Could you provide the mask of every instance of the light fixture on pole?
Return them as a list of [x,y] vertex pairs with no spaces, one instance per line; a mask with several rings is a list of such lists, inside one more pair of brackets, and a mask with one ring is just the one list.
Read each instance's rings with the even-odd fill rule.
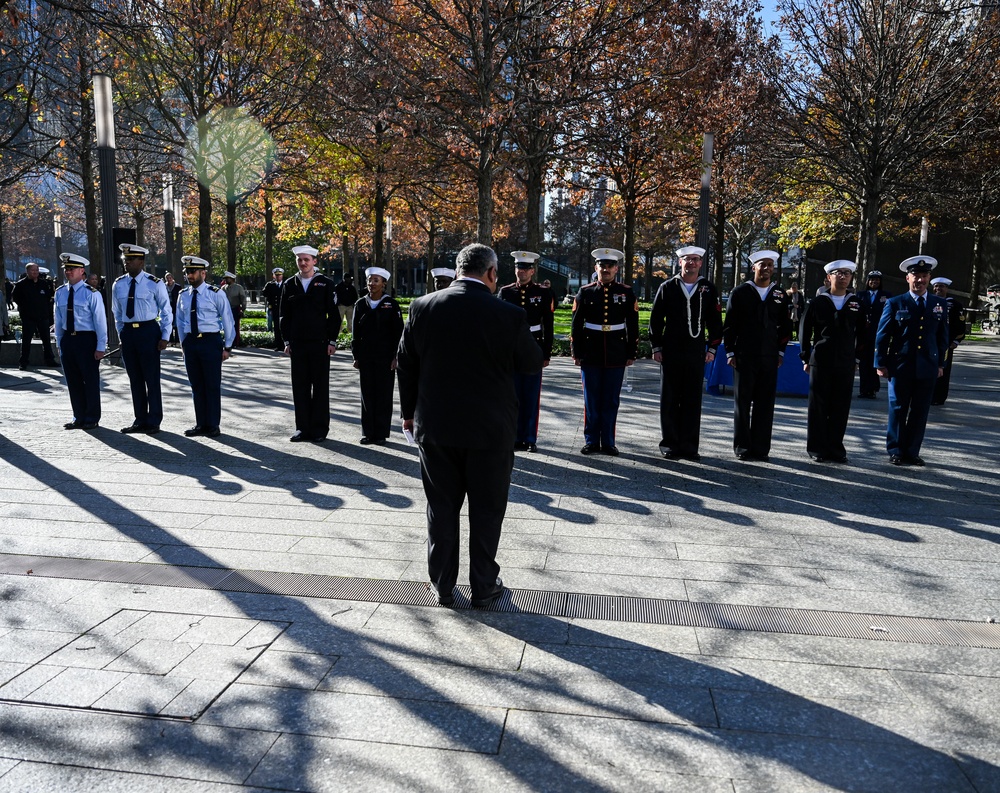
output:
[[173,186],[171,178],[165,173],[162,177],[163,188],[162,193],[162,201],[164,220],[165,248],[166,259],[165,264],[165,272],[172,272],[174,257],[173,253],[174,243],[174,222],[173,215],[174,209]]
[[[123,271],[115,256],[114,231],[118,225],[118,202],[116,180],[114,118],[112,94],[113,90],[111,78],[104,74],[94,74],[93,81],[94,109],[99,171],[102,219],[103,253],[102,273],[105,277],[106,289],[110,292],[111,284]],[[120,345],[111,308],[111,299],[105,299],[108,315],[108,349],[116,351]],[[120,363],[120,354],[112,353],[112,363]]]
[[180,281],[182,276],[183,236],[183,208],[181,199],[175,196],[173,200],[174,206],[173,214],[175,231],[174,254],[174,259],[172,266],[176,280]]
[[929,235],[929,219],[926,217],[922,217],[920,237],[919,238],[918,254],[923,254],[924,246],[927,244]]
[[54,273],[54,279],[57,284],[60,282],[61,274],[61,263],[60,259],[62,252],[62,238],[61,215],[57,213],[53,217],[54,240],[55,246],[55,255],[56,263]]

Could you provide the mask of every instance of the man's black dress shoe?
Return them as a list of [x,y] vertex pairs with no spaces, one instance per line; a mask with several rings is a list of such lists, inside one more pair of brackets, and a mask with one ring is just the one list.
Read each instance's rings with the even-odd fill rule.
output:
[[134,423],[126,427],[121,428],[120,432],[124,434],[142,433],[146,432],[146,425],[138,423]]
[[438,604],[445,606],[453,605],[455,600],[453,592],[442,593],[438,592],[432,584],[431,589],[435,591],[437,595],[437,600]]
[[906,459],[909,464],[921,467],[925,466],[925,462],[921,457],[917,456],[912,456]]
[[525,446],[525,451],[530,452],[537,452],[537,445],[534,443],[527,443]]
[[842,455],[830,458],[833,462],[843,464],[848,464],[848,456],[846,455]]
[[64,430],[70,430],[81,429],[83,425],[83,421],[74,420],[74,421],[64,424]]
[[363,445],[369,445],[374,443],[374,440],[366,436],[364,436],[360,439],[360,443]]
[[142,432],[148,435],[153,435],[159,433],[161,430],[159,426],[149,425],[144,425]]
[[83,422],[79,428],[85,430],[90,430],[95,429],[99,427],[99,422]]
[[609,446],[605,447],[602,447],[601,450],[604,454],[611,456],[619,456],[620,452],[616,446]]
[[213,428],[207,428],[203,430],[203,434],[207,437],[217,437],[221,434],[221,430],[218,426]]
[[302,442],[310,440],[309,436],[301,431],[297,431],[288,439],[292,442]]
[[528,449],[528,444],[524,442],[516,441],[513,447],[515,451],[524,451]]
[[195,426],[185,430],[183,434],[187,437],[191,437],[198,436],[205,434],[205,430],[199,426]]
[[902,456],[898,455],[890,455],[889,459],[890,459],[891,464],[898,466],[906,464],[906,462]]
[[820,463],[826,462],[827,458],[821,455],[810,453],[809,456],[813,461]]
[[686,453],[681,455],[684,459],[695,462],[701,462],[701,455],[695,451],[690,453]]
[[663,458],[671,460],[676,460],[681,458],[681,456],[678,452],[673,449],[669,448],[659,447]]
[[581,454],[585,455],[589,455],[597,453],[601,450],[596,444],[585,444],[581,449]]
[[321,436],[313,436],[310,440],[315,443],[322,443],[326,441],[327,437],[326,434]]
[[472,606],[477,607],[482,607],[489,606],[501,596],[505,590],[502,580],[498,576],[494,588],[487,595],[480,597],[472,597],[471,602]]

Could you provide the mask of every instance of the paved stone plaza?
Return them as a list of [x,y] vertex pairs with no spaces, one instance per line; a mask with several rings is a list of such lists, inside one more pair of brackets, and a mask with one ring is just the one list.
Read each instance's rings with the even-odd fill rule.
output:
[[[885,399],[855,401],[848,433],[849,466],[812,464],[805,454],[805,399],[780,397],[770,464],[740,463],[731,454],[732,397],[706,395],[701,464],[663,461],[658,454],[658,372],[651,360],[637,363],[622,401],[618,458],[580,456],[583,417],[578,372],[567,359],[555,359],[545,375],[539,454],[518,456],[499,559],[510,593],[492,611],[439,607],[425,590],[424,506],[416,453],[398,433],[386,447],[361,446],[357,377],[344,350],[334,357],[332,439],[323,445],[287,443],[293,427],[288,360],[271,351],[243,350],[224,366],[222,437],[185,439],[194,414],[179,350],[164,352],[165,431],[154,437],[118,433],[133,420],[125,372],[105,365],[104,415],[100,430],[65,432],[70,403],[58,369],[0,370],[0,791],[462,791],[921,791],[1000,791],[1000,624],[1000,544],[999,342],[970,343],[959,349],[949,404],[932,410],[922,469],[891,467],[884,451]],[[712,623],[678,624],[642,615],[685,605],[728,616]],[[586,618],[533,603],[603,603]],[[928,639],[908,640],[890,620],[916,617]],[[794,618],[798,609],[831,628],[806,634]],[[858,614],[865,638],[849,638],[836,626]],[[317,595],[351,585],[354,598]]]

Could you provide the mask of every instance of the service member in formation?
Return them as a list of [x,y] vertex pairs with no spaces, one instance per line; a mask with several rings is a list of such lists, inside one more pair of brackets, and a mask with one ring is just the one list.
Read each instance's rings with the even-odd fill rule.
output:
[[291,375],[296,431],[289,439],[293,442],[323,442],[328,435],[330,423],[329,384],[331,357],[336,351],[341,322],[332,279],[316,271],[318,249],[302,244],[293,248],[298,271],[292,278],[286,279],[283,285],[279,309],[279,321],[287,355],[291,357]]
[[284,272],[282,268],[273,268],[272,273],[272,279],[263,287],[262,292],[267,312],[267,329],[274,332],[274,349],[278,351],[284,351],[284,343],[281,335],[279,317],[279,306]]
[[135,422],[120,431],[124,433],[139,433],[154,434],[159,432],[163,414],[160,378],[160,354],[168,345],[173,325],[173,316],[166,287],[162,281],[144,271],[146,248],[128,243],[119,245],[126,274],[116,279],[112,286],[112,311],[121,342],[122,359],[129,378]]
[[[543,351],[543,367],[549,366],[553,341],[554,317],[554,297],[551,290],[534,282],[535,262],[540,258],[539,254],[525,251],[514,251],[512,255],[515,261],[517,281],[500,289],[498,293],[500,298],[524,309],[528,316],[529,329]],[[515,373],[514,379],[519,405],[514,450],[536,452],[540,407],[540,395],[542,380],[542,371],[530,374]]]
[[803,313],[799,334],[803,367],[809,376],[807,435],[807,454],[817,462],[831,461],[844,464],[849,460],[843,443],[849,416],[854,377],[857,363],[860,332],[865,320],[860,297],[847,291],[857,264],[847,260],[835,260],[824,267],[830,282],[830,291],[812,299]]
[[858,371],[859,371],[859,394],[860,398],[875,399],[881,384],[875,365],[875,346],[876,334],[885,304],[892,295],[881,288],[882,280],[882,273],[876,269],[867,274],[866,289],[858,293],[862,303],[862,312],[864,316],[864,322],[858,329],[860,348]]
[[60,256],[67,281],[55,292],[55,326],[56,342],[59,348],[74,416],[72,421],[64,425],[66,430],[77,429],[90,430],[98,427],[101,415],[99,363],[106,353],[108,336],[105,306],[101,293],[85,283],[85,268],[90,262],[83,257],[67,252]]
[[365,270],[368,294],[357,300],[352,313],[352,343],[353,365],[359,372],[361,399],[362,444],[384,444],[390,436],[392,415],[397,351],[404,325],[400,306],[387,293],[387,286],[391,273],[384,268],[370,267]]
[[938,263],[933,257],[919,255],[903,260],[899,269],[905,272],[910,291],[887,300],[878,328],[876,340],[876,363],[878,374],[889,379],[888,402],[887,452],[893,465],[925,465],[919,453],[923,438],[935,383],[942,376],[948,349],[948,308],[946,300],[928,293],[928,284],[931,272]]
[[944,277],[931,279],[930,284],[935,295],[946,300],[948,307],[949,346],[943,375],[936,382],[931,404],[936,406],[943,405],[948,397],[954,352],[961,341],[965,339],[966,329],[966,318],[964,306],[956,299],[948,294],[952,281]]
[[770,452],[778,370],[782,363],[786,346],[791,336],[791,321],[786,294],[771,280],[779,254],[770,250],[760,250],[749,255],[753,277],[733,289],[730,295],[723,330],[723,338],[728,364],[733,367],[734,403],[734,451],[739,459],[768,461]]
[[451,268],[441,267],[443,268],[433,268],[430,275],[433,277],[434,291],[438,291],[447,287],[453,282],[456,276],[456,270]]
[[718,292],[712,282],[700,276],[705,249],[693,245],[676,250],[681,272],[660,285],[653,301],[649,325],[653,359],[660,364],[661,383],[660,406],[661,439],[659,445],[660,451],[666,459],[700,460],[699,447],[701,414],[705,364],[713,361],[722,338],[722,317]]
[[632,365],[637,355],[639,330],[638,303],[632,288],[615,280],[624,252],[609,248],[592,250],[597,280],[581,288],[574,301],[571,331],[571,353],[575,364],[581,367],[585,407],[584,445],[580,452],[586,455],[602,452],[612,456],[619,455],[615,434],[620,395],[626,367]]
[[232,311],[225,293],[218,287],[206,283],[209,261],[195,256],[183,256],[182,261],[189,285],[179,296],[175,320],[192,391],[196,421],[194,426],[184,431],[185,437],[202,436],[215,437],[220,435],[222,362],[229,358],[235,335]]

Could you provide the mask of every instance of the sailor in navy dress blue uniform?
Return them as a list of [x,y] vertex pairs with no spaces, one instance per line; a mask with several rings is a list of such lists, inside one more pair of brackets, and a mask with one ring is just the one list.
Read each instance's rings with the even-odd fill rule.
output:
[[891,462],[896,465],[925,465],[919,455],[935,384],[943,373],[948,347],[948,306],[945,300],[927,292],[930,273],[937,264],[936,258],[926,256],[914,256],[903,261],[899,267],[906,275],[909,291],[887,301],[878,328],[876,340],[876,364],[879,375],[889,379],[888,404],[889,409],[886,446]]
[[695,246],[687,246],[676,250],[681,273],[661,284],[654,298],[649,323],[650,339],[654,361],[660,363],[661,384],[660,407],[661,439],[659,445],[661,454],[668,459],[700,460],[699,448],[703,385],[706,363],[713,361],[722,338],[721,306],[716,288],[708,279],[700,276],[705,249]]
[[54,318],[56,341],[59,348],[74,415],[73,421],[64,425],[65,429],[94,429],[98,427],[101,416],[99,362],[106,354],[108,335],[105,307],[101,293],[84,282],[86,277],[84,268],[90,264],[86,258],[70,253],[62,253],[61,258],[67,282],[55,291],[55,314]]
[[404,326],[401,309],[394,299],[388,295],[386,289],[391,273],[384,268],[370,267],[365,270],[368,294],[358,299],[352,309],[352,343],[353,365],[359,372],[361,399],[362,444],[384,444],[390,435],[393,407],[397,350]]
[[112,284],[112,310],[121,341],[122,359],[129,378],[135,421],[120,432],[154,434],[159,431],[163,415],[160,376],[160,354],[168,345],[173,325],[173,315],[166,286],[162,281],[144,271],[146,248],[125,242],[120,248],[126,273]]
[[723,330],[723,338],[728,364],[733,367],[734,405],[734,452],[740,460],[768,460],[771,443],[778,368],[782,365],[785,348],[791,336],[791,323],[787,295],[771,280],[779,254],[770,250],[760,250],[749,256],[753,271],[753,278],[737,286],[730,294]]
[[197,424],[184,432],[187,437],[202,436],[214,437],[220,435],[221,411],[221,379],[222,363],[229,358],[235,335],[233,316],[227,296],[220,288],[205,283],[209,262],[196,256],[183,256],[182,261],[189,286],[179,294],[176,315],[176,324],[191,387]]
[[[524,309],[528,316],[529,329],[543,352],[543,368],[549,365],[553,341],[555,299],[551,290],[534,282],[535,262],[540,258],[539,254],[525,251],[513,251],[512,255],[515,261],[517,281],[501,288],[497,293],[500,298]],[[540,407],[540,394],[542,382],[542,371],[532,374],[515,373],[514,379],[518,402],[518,414],[514,450],[536,452]]]
[[581,367],[585,408],[584,445],[580,452],[586,455],[601,452],[614,456],[618,455],[615,433],[620,394],[626,367],[633,364],[637,355],[639,326],[637,300],[632,288],[614,280],[625,254],[609,247],[592,251],[598,280],[581,288],[574,301],[571,331],[571,353],[575,364]]
[[880,388],[880,380],[875,367],[875,342],[878,325],[887,300],[891,297],[890,293],[881,288],[882,280],[882,273],[876,269],[868,273],[865,290],[859,291],[858,295],[862,302],[862,312],[864,316],[864,324],[858,328],[860,351],[858,370],[859,374],[859,397],[874,399]]
[[948,352],[943,374],[937,381],[935,385],[931,404],[935,406],[944,405],[949,392],[954,352],[961,341],[966,337],[966,318],[964,306],[952,296],[948,294],[952,281],[944,277],[938,277],[930,280],[931,288],[936,296],[946,300],[948,307],[948,317],[949,339]]
[[845,464],[848,460],[844,442],[849,415],[854,378],[865,319],[861,297],[847,292],[851,278],[856,269],[856,263],[846,260],[835,260],[824,267],[830,281],[829,291],[810,300],[801,320],[799,335],[803,367],[809,376],[807,435],[807,454],[817,462],[831,461]]

